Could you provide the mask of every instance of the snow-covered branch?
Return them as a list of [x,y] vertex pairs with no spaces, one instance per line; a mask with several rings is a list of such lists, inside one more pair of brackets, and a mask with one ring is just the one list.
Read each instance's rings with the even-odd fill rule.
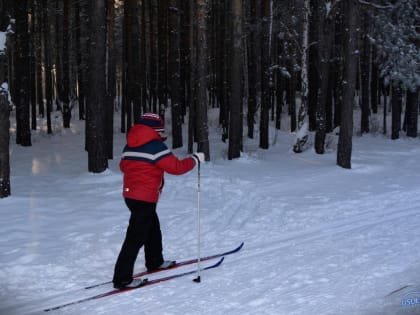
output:
[[392,9],[393,7],[393,5],[389,3],[386,5],[382,5],[370,2],[369,2],[362,0],[358,0],[359,3],[363,5],[367,5],[373,7],[377,9]]

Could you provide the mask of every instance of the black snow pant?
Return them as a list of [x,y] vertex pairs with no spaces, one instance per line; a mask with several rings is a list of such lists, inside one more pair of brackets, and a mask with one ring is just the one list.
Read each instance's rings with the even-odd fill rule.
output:
[[163,263],[162,246],[162,238],[159,220],[156,211],[156,203],[152,203],[125,198],[125,202],[131,213],[125,239],[116,262],[113,279],[114,283],[122,284],[131,282],[132,280],[134,265],[140,249],[144,244],[145,259],[146,267],[149,271],[155,269]]

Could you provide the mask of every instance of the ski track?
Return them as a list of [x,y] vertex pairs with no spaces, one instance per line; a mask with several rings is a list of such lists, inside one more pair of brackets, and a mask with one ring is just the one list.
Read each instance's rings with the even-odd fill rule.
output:
[[[403,213],[399,211],[384,211],[398,201],[398,197],[388,199],[381,207],[366,211],[331,224],[325,224],[312,229],[289,234],[270,243],[264,243],[264,250],[259,250],[260,244],[246,244],[243,252],[228,258],[225,263],[225,270],[223,278],[229,279],[246,278],[253,270],[257,275],[261,267],[266,275],[259,278],[252,279],[247,284],[250,290],[240,291],[243,299],[243,294],[249,295],[245,300],[249,299],[249,304],[239,305],[235,303],[227,303],[215,314],[223,314],[231,309],[240,310],[246,313],[247,309],[255,309],[264,304],[264,311],[260,314],[272,314],[280,307],[287,307],[290,303],[298,305],[306,303],[308,307],[317,309],[321,311],[327,307],[328,303],[334,303],[338,298],[334,291],[344,285],[348,280],[343,283],[331,283],[330,278],[341,278],[332,274],[344,274],[361,264],[372,262],[372,257],[360,257],[353,262],[342,265],[333,262],[336,256],[341,262],[343,254],[349,260],[347,251],[333,255],[329,253],[326,258],[317,252],[313,253],[315,247],[324,251],[325,242],[334,242],[334,240],[349,243],[348,239],[362,242],[377,235],[382,235],[382,230],[386,230],[396,222],[410,218],[419,221],[420,215],[414,205]],[[386,268],[382,270],[376,270],[373,275],[366,273],[366,279],[359,276],[351,278],[351,285],[346,285],[354,290],[358,290],[360,285],[368,285],[368,281],[374,283],[375,277],[385,277],[393,272]],[[272,277],[276,277],[279,283],[278,287],[272,288],[272,293],[267,293],[265,289],[258,289],[260,282],[268,281]],[[282,260],[286,260],[283,265],[287,265],[288,259],[293,268],[288,268],[284,271],[275,271],[269,262],[279,261],[278,255],[282,256]],[[264,257],[265,267],[263,262],[259,268],[247,264],[243,261],[258,261],[255,256]],[[353,302],[348,300],[342,307],[343,314],[347,314]],[[285,302],[281,303],[274,303],[271,308],[268,303],[276,300],[274,295],[280,295]],[[317,286],[321,296],[304,293],[310,288],[309,292],[313,292],[313,286]],[[299,262],[299,257],[309,256],[317,258],[304,262]],[[382,265],[380,260],[371,265],[373,267]],[[227,281],[227,285],[235,287],[234,281]],[[399,197],[409,198],[411,193],[406,193]],[[242,265],[240,270],[234,267],[235,263]],[[165,313],[170,312],[171,306],[169,309],[165,308]],[[192,315],[194,308],[188,308]],[[296,314],[301,314],[300,310],[296,310]],[[319,300],[326,301],[320,304]],[[415,205],[416,200],[411,199]],[[367,208],[370,202],[367,200]],[[174,310],[178,307],[174,305]]]
[[[367,147],[370,136],[355,140],[352,171],[335,167],[335,152],[319,156],[310,151],[296,155],[287,150],[292,142],[288,139],[274,148],[274,153],[252,148],[254,144],[245,144],[247,151],[238,161],[224,161],[221,154],[201,169],[201,202],[202,254],[210,254],[230,248],[245,240],[244,248],[238,253],[228,256],[218,269],[202,272],[202,284],[193,284],[189,277],[57,310],[50,314],[136,314],[143,313],[173,315],[197,314],[362,315],[420,315],[419,308],[401,308],[399,304],[402,294],[419,286],[420,210],[420,194],[413,183],[419,183],[418,163],[419,141],[397,141],[388,147]],[[109,280],[124,234],[129,214],[120,196],[121,179],[117,160],[111,161],[110,169],[101,174],[86,174],[84,165],[70,164],[65,176],[55,176],[67,162],[60,143],[57,139],[58,151],[51,150],[43,159],[35,158],[13,171],[13,181],[23,183],[29,179],[34,185],[13,187],[13,197],[2,200],[2,207],[29,211],[9,211],[0,220],[4,237],[0,242],[2,252],[0,276],[2,282],[0,315],[44,314],[43,309],[102,292],[105,288],[82,290],[85,285]],[[181,177],[167,176],[163,193],[158,207],[164,239],[165,257],[180,260],[196,256],[196,234],[190,229],[196,225],[197,173],[192,172]],[[143,270],[143,257],[139,256],[135,271]],[[84,152],[81,148],[68,144],[72,152]],[[35,154],[42,156],[42,148],[34,146]],[[28,275],[33,275],[27,288],[22,286],[28,281]],[[63,198],[67,186],[71,197]],[[42,137],[34,137],[35,142],[43,142]],[[70,189],[77,182],[77,190]],[[24,153],[22,148],[13,149]]]
[[[291,303],[301,304],[306,303],[312,308],[311,300],[317,300],[316,306],[321,310],[325,308],[326,304],[319,304],[319,300],[325,299],[325,303],[333,303],[337,297],[332,289],[330,279],[333,274],[341,274],[363,262],[363,257],[350,264],[342,266],[334,262],[334,257],[338,257],[340,262],[343,255],[348,255],[347,251],[343,253],[328,254],[326,258],[318,252],[312,253],[314,249],[323,250],[327,242],[340,242],[349,243],[348,238],[362,242],[370,238],[369,234],[382,235],[382,231],[388,227],[391,232],[392,223],[400,221],[409,221],[413,224],[420,221],[420,215],[416,205],[420,200],[410,192],[399,192],[388,197],[380,204],[366,196],[364,201],[365,207],[358,212],[353,209],[354,205],[360,204],[361,200],[331,203],[331,208],[336,208],[341,215],[339,220],[329,212],[329,217],[326,224],[322,217],[314,216],[318,220],[318,225],[314,223],[314,227],[308,228],[302,226],[300,231],[283,233],[281,237],[270,239],[279,233],[268,235],[270,240],[260,244],[259,237],[255,242],[250,235],[244,237],[247,241],[243,250],[236,256],[228,257],[224,264],[225,271],[223,278],[230,279],[245,278],[254,271],[257,275],[262,268],[266,275],[258,279],[252,279],[246,285],[253,289],[241,291],[241,294],[248,294],[249,303],[245,305],[238,305],[234,303],[229,303],[220,309],[220,315],[232,309],[239,310],[255,309],[264,304],[264,314],[270,314],[280,307],[286,307]],[[227,201],[221,212],[206,211],[205,220],[209,221],[205,224],[211,226],[212,221],[217,222],[223,221],[224,225],[215,232],[223,232],[226,226],[234,227],[238,229],[255,230],[252,225],[272,224],[272,222],[264,222],[262,213],[257,216],[258,222],[253,222],[252,216],[260,210],[245,207],[246,202],[235,203],[234,200],[242,200],[246,194],[243,190],[232,189],[229,193],[231,200]],[[64,303],[85,296],[85,292],[76,290],[59,294],[56,299],[46,299],[47,303],[43,307]],[[268,281],[272,277],[277,277],[279,286],[272,289],[272,293],[267,293],[265,289],[257,290],[260,282]],[[412,200],[412,206],[407,208],[402,214],[400,210],[392,211],[393,205],[401,200]],[[259,208],[267,210],[264,204],[273,204],[273,200],[247,195],[248,198],[252,198]],[[325,292],[318,297],[305,294],[305,290],[318,286],[321,293],[324,286]],[[227,192],[225,188],[234,186],[220,181],[221,186],[215,185],[211,189],[218,191],[220,195]],[[242,208],[246,215],[233,215],[223,220],[217,216],[225,210],[229,213],[238,213]],[[282,265],[293,266],[284,270],[276,271],[272,262],[279,261],[279,257],[284,261]],[[365,284],[363,279],[357,277],[352,280],[351,290],[357,290],[360,283]],[[75,236],[77,242],[88,242],[93,235],[86,234]],[[270,307],[267,303],[276,299],[274,295],[282,295],[287,302],[275,303]],[[247,265],[246,261],[258,262],[258,257],[264,257],[264,262],[258,267]],[[299,257],[307,256],[314,258],[309,261],[300,261]],[[241,186],[253,186],[250,182],[240,182]],[[29,302],[26,308],[19,311],[30,311],[31,306]],[[293,226],[292,222],[282,222],[286,226]],[[235,264],[241,264],[241,270],[234,268]],[[387,276],[385,269],[378,277]],[[228,282],[229,286],[235,287],[234,281]],[[367,263],[373,259],[365,257]],[[93,301],[88,303],[96,304],[100,302]],[[315,207],[313,211],[322,210]],[[295,217],[292,221],[300,221]],[[60,310],[65,313],[72,311]],[[284,208],[282,213],[288,213]],[[302,314],[297,309],[296,314]],[[105,307],[102,311],[107,314]],[[334,284],[339,288],[341,284]],[[73,293],[66,298],[68,293]],[[101,314],[100,308],[97,314]],[[171,224],[177,225],[176,221]]]

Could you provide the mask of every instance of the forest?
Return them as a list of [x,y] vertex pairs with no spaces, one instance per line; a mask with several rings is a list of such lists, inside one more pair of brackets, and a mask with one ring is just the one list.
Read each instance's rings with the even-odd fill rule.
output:
[[[63,128],[70,128],[71,120],[85,120],[85,149],[88,154],[88,172],[101,173],[107,169],[109,159],[113,159],[114,115],[120,115],[120,132],[125,133],[144,112],[151,111],[171,120],[172,148],[183,147],[185,141],[189,152],[202,151],[210,161],[208,114],[210,108],[218,108],[221,140],[228,143],[227,159],[239,158],[244,137],[259,136],[259,148],[269,149],[269,126],[281,129],[282,117],[290,121],[290,132],[296,132],[296,142],[292,150],[298,154],[306,149],[309,131],[315,134],[314,149],[317,154],[324,154],[326,134],[338,131],[337,166],[351,168],[352,138],[355,130],[360,134],[374,132],[390,133],[391,139],[398,139],[403,131],[407,137],[418,137],[420,70],[420,0],[124,0],[0,0],[0,197],[10,196],[10,125],[16,125],[16,145],[32,146],[31,132],[41,129],[52,135],[51,116],[57,111],[62,117]],[[380,114],[383,118],[380,130],[373,130],[370,119],[373,114]],[[188,139],[183,139],[183,128],[187,128]],[[362,117],[354,120],[355,109]],[[10,122],[12,111],[17,121]],[[360,126],[354,126],[354,121],[360,121]],[[37,125],[45,120],[46,126]],[[388,115],[392,125],[387,125]]]

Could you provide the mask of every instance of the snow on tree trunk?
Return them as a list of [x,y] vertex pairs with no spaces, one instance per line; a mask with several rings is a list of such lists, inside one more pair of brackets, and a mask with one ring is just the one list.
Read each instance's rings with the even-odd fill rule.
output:
[[[0,88],[0,198],[6,197],[10,195],[10,174],[9,151],[9,129],[10,125],[9,112],[8,92],[7,83],[3,83]],[[1,78],[2,72],[0,69],[0,82],[3,82],[5,78]],[[1,59],[5,56],[0,54],[0,61],[4,61]]]
[[306,144],[308,137],[307,107],[308,87],[308,58],[309,26],[310,4],[310,0],[305,0],[304,5],[303,35],[302,44],[302,53],[301,72],[302,88],[301,105],[299,109],[298,120],[298,130],[296,134],[296,141],[293,147],[293,151],[296,153],[301,153],[304,149],[304,145]]
[[196,45],[197,67],[197,78],[196,82],[197,90],[197,100],[196,123],[196,128],[198,147],[198,151],[205,153],[206,157],[206,161],[210,159],[210,150],[208,134],[207,103],[208,105],[207,94],[207,70],[208,54],[207,37],[206,33],[207,27],[206,21],[207,17],[207,10],[208,2],[205,0],[198,0],[196,8],[197,8],[196,14],[197,18],[197,41]]

